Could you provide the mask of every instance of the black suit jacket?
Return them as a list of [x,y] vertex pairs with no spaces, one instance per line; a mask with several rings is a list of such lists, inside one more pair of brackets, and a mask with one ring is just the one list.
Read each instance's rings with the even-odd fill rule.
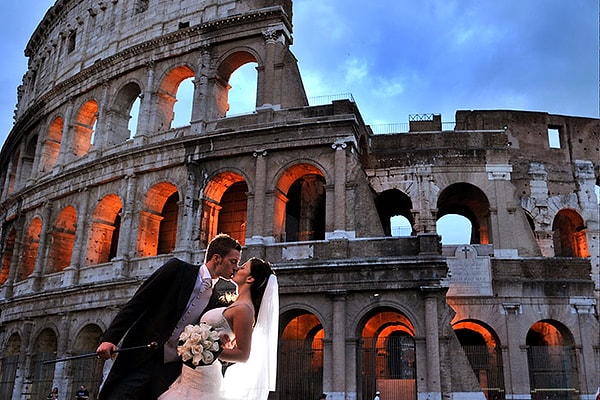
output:
[[[118,344],[125,334],[122,345],[123,348],[146,345],[152,342],[157,342],[159,346],[154,350],[141,349],[124,352],[118,355],[102,388],[103,393],[109,392],[112,385],[130,371],[137,368],[151,358],[157,351],[163,354],[163,347],[183,313],[193,290],[200,269],[200,265],[193,265],[173,257],[152,274],[140,287],[133,296],[118,313],[109,327],[103,335],[100,341]],[[222,303],[222,295],[227,292],[235,292],[237,287],[231,282],[221,279],[214,285],[212,297],[203,313],[215,307],[226,305]]]

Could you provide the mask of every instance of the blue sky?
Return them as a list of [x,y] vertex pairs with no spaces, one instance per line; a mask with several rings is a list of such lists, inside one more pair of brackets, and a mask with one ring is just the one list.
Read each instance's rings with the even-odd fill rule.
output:
[[[453,121],[456,109],[519,109],[580,116],[598,117],[599,60],[598,0],[378,0],[367,3],[355,0],[295,0],[294,5],[294,43],[292,50],[298,59],[308,97],[346,93],[352,93],[366,122],[373,125],[408,121],[408,114],[423,113],[442,114],[443,121]],[[31,34],[54,0],[20,0],[5,3],[0,18],[0,50],[3,55],[0,63],[3,73],[0,77],[0,144],[11,130],[16,91],[28,64],[23,51]]]

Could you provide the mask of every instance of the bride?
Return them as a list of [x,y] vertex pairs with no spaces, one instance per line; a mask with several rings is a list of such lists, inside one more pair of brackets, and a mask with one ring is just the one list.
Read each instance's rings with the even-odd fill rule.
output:
[[275,389],[279,305],[277,280],[269,263],[258,258],[251,258],[239,268],[232,280],[238,285],[238,296],[235,302],[227,308],[216,308],[204,314],[200,322],[205,322],[218,332],[222,338],[224,334],[231,340],[224,347],[219,357],[221,361],[236,362],[227,368],[224,377],[222,373],[222,366],[219,360],[206,366],[199,366],[194,369],[184,364],[180,375],[167,391],[160,396],[158,400],[247,400],[266,400],[269,392]]

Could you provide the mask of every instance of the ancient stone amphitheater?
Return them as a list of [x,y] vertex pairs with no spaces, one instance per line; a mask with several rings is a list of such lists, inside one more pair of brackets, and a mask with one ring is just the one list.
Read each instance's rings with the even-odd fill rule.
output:
[[[600,289],[598,204],[600,120],[520,111],[457,111],[454,126],[444,130],[439,115],[412,115],[405,129],[378,135],[364,121],[351,96],[310,106],[291,46],[292,38],[292,0],[57,0],[38,26],[25,49],[30,64],[19,87],[15,123],[0,153],[0,399],[41,399],[55,385],[66,400],[84,383],[94,395],[108,367],[92,357],[56,363],[43,361],[94,352],[102,331],[145,278],[172,256],[200,264],[208,240],[218,232],[228,232],[244,244],[243,259],[257,255],[274,262],[281,285],[279,364],[275,399],[314,399],[324,390],[330,399],[370,400],[377,388],[385,399],[592,400],[600,383],[600,338],[597,297]],[[231,76],[248,63],[256,68],[256,109],[244,115],[228,115]],[[441,219],[452,214],[469,222],[465,244],[442,245],[436,229]],[[181,83],[193,79],[190,123],[174,127],[174,111]]]

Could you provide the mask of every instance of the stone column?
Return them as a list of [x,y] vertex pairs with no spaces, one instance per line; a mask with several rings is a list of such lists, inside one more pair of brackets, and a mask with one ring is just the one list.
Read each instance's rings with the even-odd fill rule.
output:
[[346,153],[347,143],[339,141],[331,145],[335,151],[334,158],[333,206],[332,209],[336,211],[333,214],[333,232],[326,233],[326,239],[347,239],[354,235],[352,235],[346,231],[346,198],[345,194],[346,182]]
[[135,247],[132,252],[132,244],[136,244],[137,240],[136,233],[134,229],[135,206],[136,198],[137,180],[135,174],[130,174],[125,177],[127,187],[123,207],[121,213],[121,222],[116,256],[113,260],[113,264],[115,268],[115,277],[128,276],[127,262],[135,256]]
[[39,291],[41,287],[41,281],[44,273],[43,268],[46,263],[46,257],[48,253],[47,242],[49,236],[52,230],[52,223],[51,219],[53,206],[51,203],[45,203],[42,209],[42,226],[40,234],[40,238],[36,260],[33,273],[30,275],[32,291]]
[[[264,234],[266,231],[264,224],[266,207],[266,184],[267,164],[266,159],[268,152],[262,149],[254,151],[253,155],[256,159],[255,168],[255,184],[253,204],[252,210],[249,210],[248,221],[252,221],[252,223],[248,225],[251,231],[246,233],[247,239],[245,244],[261,244],[265,242],[264,238]],[[250,212],[252,212],[252,220],[250,217]]]
[[70,160],[69,154],[71,150],[71,145],[72,129],[71,122],[73,119],[73,111],[74,105],[72,96],[68,101],[66,109],[64,113],[62,133],[61,141],[59,149],[59,154],[57,162],[54,168],[58,168],[58,170],[61,170],[63,165],[67,164]]
[[211,53],[209,45],[206,45],[201,48],[201,64],[199,67],[193,82],[194,84],[194,89],[192,105],[190,134],[200,134],[204,132],[207,120],[209,119],[208,95],[209,87],[208,72],[210,68]]
[[154,83],[155,64],[152,60],[146,63],[147,76],[146,85],[143,91],[141,97],[139,113],[136,134],[134,140],[137,143],[142,144],[147,136],[151,133],[152,116],[153,104],[154,104],[152,91]]
[[332,382],[330,395],[333,400],[344,400],[346,397],[346,354],[345,350],[346,310],[346,292],[342,290],[338,291],[330,292],[333,303],[332,334],[332,363],[330,364],[332,369]]
[[502,354],[507,357],[504,360],[504,373],[506,393],[505,399],[510,400],[527,400],[531,399],[527,356],[527,350],[525,346],[520,344],[520,340],[524,340],[525,336],[521,337],[518,318],[522,312],[521,303],[502,303],[501,311],[505,316],[505,324],[506,330],[505,339],[507,343],[507,350]]
[[424,398],[431,400],[441,400],[441,386],[440,363],[439,325],[438,322],[438,299],[441,292],[439,287],[423,287],[420,289],[424,292],[425,302],[425,327],[427,334],[426,342],[427,356],[427,393],[419,393],[419,399]]
[[28,377],[32,376],[31,365],[31,355],[33,351],[31,347],[31,338],[34,322],[30,320],[22,320],[22,336],[21,349],[19,357],[19,366],[15,380],[12,399],[21,399],[23,394],[30,394],[32,381]]
[[79,280],[79,274],[81,266],[85,264],[84,259],[86,255],[87,243],[86,239],[88,235],[86,231],[91,227],[86,221],[90,221],[88,208],[90,193],[86,188],[79,192],[81,200],[77,212],[77,223],[75,235],[75,240],[71,257],[70,264],[63,272],[62,287],[67,287],[77,285]]

